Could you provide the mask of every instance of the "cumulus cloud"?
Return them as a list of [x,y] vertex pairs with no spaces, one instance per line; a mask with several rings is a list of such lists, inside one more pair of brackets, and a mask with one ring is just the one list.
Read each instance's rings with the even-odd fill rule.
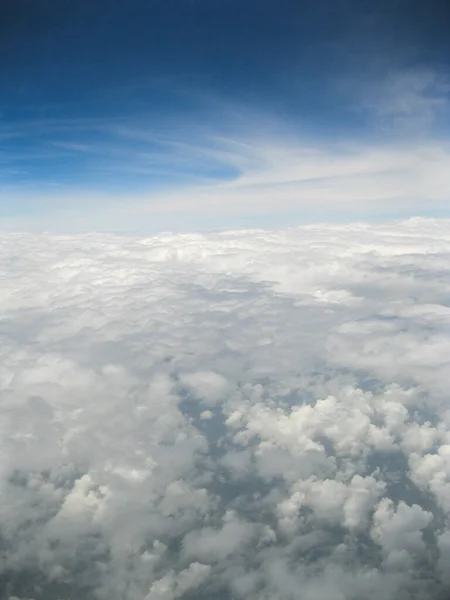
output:
[[166,600],[220,597],[250,600],[286,600],[299,597],[311,600],[440,598],[448,592],[450,533],[450,414],[448,406],[450,287],[447,268],[450,255],[450,223],[444,220],[413,219],[389,224],[318,225],[279,231],[233,231],[211,235],[163,235],[143,238],[96,234],[65,236],[13,234],[0,235],[0,268],[3,280],[0,298],[0,596],[11,599]]

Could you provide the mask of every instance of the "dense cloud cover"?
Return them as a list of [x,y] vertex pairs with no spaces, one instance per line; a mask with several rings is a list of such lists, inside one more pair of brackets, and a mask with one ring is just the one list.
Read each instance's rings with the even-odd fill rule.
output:
[[0,237],[0,453],[0,597],[9,599],[132,600],[241,600],[394,600],[445,598],[450,581],[450,222],[414,219],[389,225],[310,226],[283,231],[244,231],[207,235],[159,236],[146,239],[108,235],[65,236],[5,234]]

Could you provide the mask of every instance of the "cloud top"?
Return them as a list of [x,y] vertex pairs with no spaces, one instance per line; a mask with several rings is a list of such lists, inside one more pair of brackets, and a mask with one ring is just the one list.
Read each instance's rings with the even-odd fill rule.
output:
[[213,235],[164,235],[142,238],[98,234],[66,236],[3,234],[0,239],[0,266],[4,279],[0,304],[0,495],[0,584],[4,598],[165,600],[215,597],[288,600],[298,597],[299,588],[307,600],[369,598],[437,599],[448,587],[450,421],[447,398],[450,303],[448,276],[450,225],[446,220],[413,219],[384,225],[309,226],[287,230],[227,232]]

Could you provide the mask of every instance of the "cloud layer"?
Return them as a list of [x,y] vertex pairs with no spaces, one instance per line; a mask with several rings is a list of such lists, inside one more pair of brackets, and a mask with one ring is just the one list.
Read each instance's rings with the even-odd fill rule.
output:
[[308,117],[308,111],[301,111],[295,116],[264,108],[258,102],[245,104],[216,98],[196,98],[195,108],[169,114],[163,111],[158,120],[153,113],[124,116],[42,118],[0,127],[0,137],[10,140],[11,150],[0,159],[0,228],[16,231],[52,231],[68,233],[92,231],[178,231],[223,229],[246,226],[270,228],[321,220],[348,221],[376,216],[400,218],[419,214],[423,216],[448,216],[450,146],[446,135],[450,85],[447,75],[432,69],[391,69],[383,69],[383,76],[343,77],[329,84],[328,95],[336,98],[336,112],[331,120]]
[[450,543],[450,413],[447,405],[450,346],[450,224],[444,220],[414,219],[386,225],[311,226],[282,231],[243,231],[209,235],[163,235],[147,238],[95,235],[63,236],[11,234],[1,235],[0,360],[0,582],[2,598],[156,600],[221,598],[287,600],[301,597],[306,600],[395,599],[439,598],[447,589]]

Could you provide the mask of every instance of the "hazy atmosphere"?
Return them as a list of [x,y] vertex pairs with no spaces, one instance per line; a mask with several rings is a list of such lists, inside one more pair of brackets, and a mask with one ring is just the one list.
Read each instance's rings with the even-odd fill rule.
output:
[[450,9],[445,2],[265,0],[92,0],[0,0],[0,600],[448,600],[450,596]]

